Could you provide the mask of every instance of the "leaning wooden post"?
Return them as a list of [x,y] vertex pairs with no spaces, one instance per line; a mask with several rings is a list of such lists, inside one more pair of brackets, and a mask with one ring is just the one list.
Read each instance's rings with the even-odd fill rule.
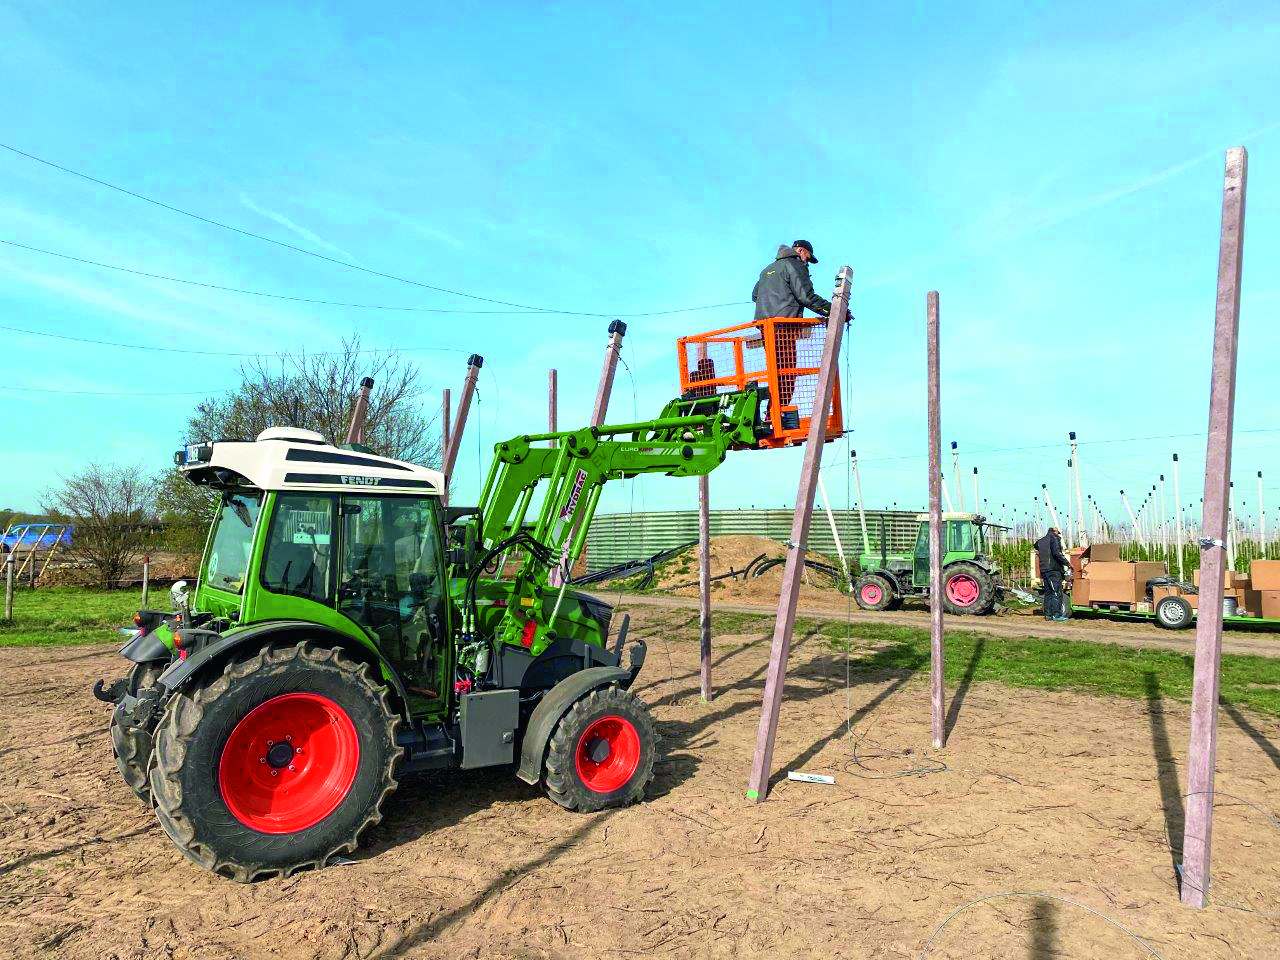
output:
[[701,697],[704,703],[711,699],[711,615],[710,605],[709,477],[703,474],[698,481],[699,501],[699,518],[698,522],[699,540],[698,554],[699,574],[699,618]]
[[[549,372],[548,385],[548,432],[554,433],[558,431],[557,420],[558,390],[558,376],[556,368],[551,368]],[[549,446],[553,448],[557,445],[554,438],[549,441]]]
[[604,365],[592,414],[591,425],[597,427],[603,425],[607,410],[622,341],[628,327],[622,320],[613,320],[609,327],[610,340],[606,350]]
[[359,392],[356,399],[345,441],[347,445],[362,444],[364,439],[364,429],[367,416],[370,395],[374,382],[372,378],[366,377],[361,380]]
[[474,353],[468,360],[468,368],[458,406],[457,414],[448,438],[448,444],[446,449],[443,470],[447,490],[456,461],[479,371],[483,365],[483,357]]
[[812,516],[818,475],[832,401],[839,350],[849,303],[851,269],[845,265],[839,271],[828,320],[821,368],[817,380],[787,553],[779,599],[754,758],[747,793],[747,798],[760,802],[767,796],[773,750],[790,646],[794,628],[805,548]]
[[142,568],[142,606],[145,610],[149,602],[149,575],[150,559],[149,554],[144,554]]
[[931,663],[931,731],[934,748],[942,748],[945,740],[943,674],[944,665],[943,620],[941,474],[939,320],[939,295],[935,291],[928,293],[926,329],[927,353],[929,504]]
[[1222,215],[1202,531],[1199,543],[1202,551],[1200,594],[1213,602],[1201,603],[1197,618],[1190,743],[1188,753],[1187,812],[1184,830],[1181,901],[1191,906],[1204,907],[1209,889],[1223,605],[1215,600],[1223,590],[1227,492],[1231,465],[1240,291],[1248,155],[1242,146],[1227,151]]

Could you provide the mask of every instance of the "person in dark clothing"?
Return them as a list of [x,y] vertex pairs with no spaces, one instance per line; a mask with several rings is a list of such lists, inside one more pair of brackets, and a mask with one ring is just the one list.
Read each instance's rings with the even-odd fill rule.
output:
[[821,316],[828,316],[832,304],[814,292],[807,264],[819,262],[813,254],[812,244],[805,240],[797,240],[794,244],[780,246],[774,262],[762,271],[753,291],[752,300],[756,304],[755,317],[757,321],[773,317],[800,318],[806,308]]
[[1056,527],[1051,527],[1045,535],[1035,542],[1034,546],[1037,552],[1041,577],[1044,589],[1044,611],[1045,619],[1059,621],[1068,619],[1065,614],[1063,586],[1064,576],[1069,576],[1071,569],[1070,561],[1063,550],[1060,532]]
[[[762,271],[753,291],[752,298],[756,305],[755,320],[759,322],[769,318],[801,318],[806,308],[821,316],[829,316],[831,303],[814,293],[807,264],[818,262],[808,241],[798,240],[793,244],[780,246],[774,262]],[[797,341],[803,332],[798,325],[779,324],[774,326],[774,345],[779,384],[779,401],[784,407],[790,403],[797,375],[780,372],[795,368],[797,361]]]

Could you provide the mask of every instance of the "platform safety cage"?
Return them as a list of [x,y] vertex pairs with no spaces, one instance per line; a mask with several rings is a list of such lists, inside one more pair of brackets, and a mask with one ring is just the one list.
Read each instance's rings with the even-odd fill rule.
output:
[[[744,390],[753,385],[766,387],[768,399],[764,412],[770,431],[758,441],[761,447],[776,448],[805,442],[814,410],[818,380],[827,333],[827,318],[771,318],[680,338],[677,342],[682,395],[688,398],[707,397]],[[840,382],[837,371],[826,427],[826,441],[836,440],[843,434]]]

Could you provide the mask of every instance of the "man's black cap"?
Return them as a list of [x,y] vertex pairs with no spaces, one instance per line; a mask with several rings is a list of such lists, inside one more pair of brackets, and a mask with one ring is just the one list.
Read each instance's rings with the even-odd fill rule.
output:
[[798,240],[794,242],[793,247],[802,248],[808,251],[811,256],[811,262],[815,264],[818,262],[813,250],[812,244],[806,240]]

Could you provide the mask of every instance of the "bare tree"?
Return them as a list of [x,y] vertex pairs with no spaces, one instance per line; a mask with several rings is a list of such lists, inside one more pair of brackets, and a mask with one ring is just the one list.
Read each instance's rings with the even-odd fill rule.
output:
[[46,492],[43,498],[45,509],[52,514],[65,517],[74,525],[72,543],[67,552],[73,558],[87,563],[97,571],[101,585],[107,589],[122,579],[124,572],[138,562],[151,534],[150,508],[154,497],[153,483],[148,474],[138,467],[90,463],[81,472],[69,477],[60,476],[61,486]]
[[438,465],[441,458],[433,417],[425,415],[416,402],[425,390],[418,367],[395,352],[363,351],[359,335],[352,335],[337,352],[323,354],[283,353],[274,359],[258,359],[240,366],[241,383],[231,394],[199,403],[189,423],[187,437],[190,441],[228,439],[252,440],[261,430],[274,426],[292,426],[315,430],[336,444],[343,441],[361,379],[367,375],[375,380],[365,427],[365,443],[378,454],[424,465]]

